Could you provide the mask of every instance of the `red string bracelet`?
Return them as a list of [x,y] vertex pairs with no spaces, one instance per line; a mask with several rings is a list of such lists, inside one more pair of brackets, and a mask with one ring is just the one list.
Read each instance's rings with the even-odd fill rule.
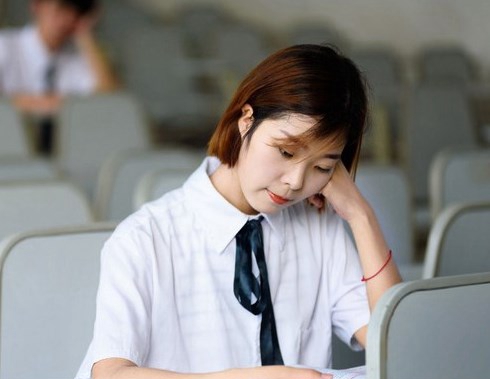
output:
[[363,276],[361,280],[363,282],[365,282],[377,276],[379,273],[383,271],[383,269],[387,266],[390,261],[392,257],[392,252],[390,248],[388,257],[386,261],[378,271],[373,275],[367,278],[366,278]]

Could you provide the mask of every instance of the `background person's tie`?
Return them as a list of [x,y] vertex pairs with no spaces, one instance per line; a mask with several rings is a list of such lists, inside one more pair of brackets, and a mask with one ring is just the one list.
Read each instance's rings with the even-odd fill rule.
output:
[[[54,131],[54,121],[52,115],[49,115],[42,118],[39,125],[40,128],[39,133],[39,144],[38,148],[41,153],[49,155],[52,150],[52,143]],[[45,70],[44,75],[43,82],[44,94],[48,95],[55,93],[55,88],[56,68],[54,60],[51,60],[48,64]]]
[[56,68],[54,60],[51,60],[48,64],[45,70],[44,81],[44,87],[45,93],[53,93],[55,90],[55,86]]
[[[260,333],[260,345],[262,365],[282,365],[283,361],[278,341],[275,320],[271,298],[264,252],[263,245],[263,239],[261,223],[263,218],[262,216],[257,219],[249,220],[238,233],[236,236],[236,262],[235,267],[234,290],[235,296],[243,307],[255,315],[262,314],[261,328]],[[253,272],[253,255],[255,258],[259,273],[258,279]]]

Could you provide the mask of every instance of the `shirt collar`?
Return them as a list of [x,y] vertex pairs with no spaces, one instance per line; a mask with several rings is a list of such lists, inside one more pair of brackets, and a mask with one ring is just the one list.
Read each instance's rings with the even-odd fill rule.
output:
[[25,47],[25,51],[29,56],[29,60],[37,72],[43,74],[50,61],[54,59],[53,53],[52,55],[42,41],[38,30],[35,26],[31,25],[23,28],[22,33],[22,41]]
[[22,33],[22,42],[24,46],[24,54],[27,54],[26,59],[30,62],[33,71],[37,78],[42,78],[41,81],[45,77],[46,69],[50,63],[54,60],[54,55],[50,53],[44,44],[39,34],[39,30],[34,26],[30,25],[23,28]]
[[[245,214],[236,208],[223,197],[215,188],[210,179],[210,175],[218,168],[221,163],[216,157],[207,157],[196,171],[191,176],[186,182],[183,187],[191,206],[191,208],[196,215],[199,223],[209,236],[209,240],[213,249],[219,253],[223,253],[228,245],[243,226],[250,219],[258,218],[260,215],[249,215]],[[275,214],[262,214],[271,227],[275,238],[277,238],[282,249],[284,245],[284,216],[282,211]]]

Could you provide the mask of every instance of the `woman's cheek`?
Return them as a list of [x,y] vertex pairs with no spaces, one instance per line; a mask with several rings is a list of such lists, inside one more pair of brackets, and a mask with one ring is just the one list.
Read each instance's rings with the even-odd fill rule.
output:
[[331,175],[326,178],[324,177],[327,176],[323,174],[322,173],[323,177],[316,177],[315,179],[311,180],[306,189],[305,190],[305,195],[304,193],[305,198],[321,193],[325,186],[327,185],[331,178]]

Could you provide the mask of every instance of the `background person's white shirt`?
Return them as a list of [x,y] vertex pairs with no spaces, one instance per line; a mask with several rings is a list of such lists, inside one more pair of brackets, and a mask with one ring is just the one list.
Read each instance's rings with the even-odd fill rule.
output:
[[[100,287],[97,302],[97,313],[93,340],[77,378],[89,378],[92,365],[101,359],[115,357],[127,359],[140,366],[166,369],[179,372],[210,372],[235,367],[260,366],[259,336],[261,317],[252,315],[239,304],[233,293],[235,261],[235,235],[250,217],[240,212],[223,198],[212,185],[209,176],[219,165],[217,158],[207,158],[182,187],[145,206],[120,224],[103,249]],[[354,332],[368,323],[369,313],[367,298],[357,254],[340,218],[331,211],[321,214],[303,202],[273,215],[264,215],[263,227],[265,252],[280,347],[286,365],[298,364],[314,367],[329,367],[331,363],[331,327],[346,342],[355,345]]]
[[84,95],[94,92],[96,84],[96,79],[88,63],[77,49],[72,45],[67,46],[55,54],[50,54],[42,42],[37,30],[33,25],[17,29],[8,29],[0,32],[0,95],[7,96],[18,94],[42,94],[45,90],[45,74],[50,61],[54,59],[56,68],[55,83],[56,92],[62,95]]

